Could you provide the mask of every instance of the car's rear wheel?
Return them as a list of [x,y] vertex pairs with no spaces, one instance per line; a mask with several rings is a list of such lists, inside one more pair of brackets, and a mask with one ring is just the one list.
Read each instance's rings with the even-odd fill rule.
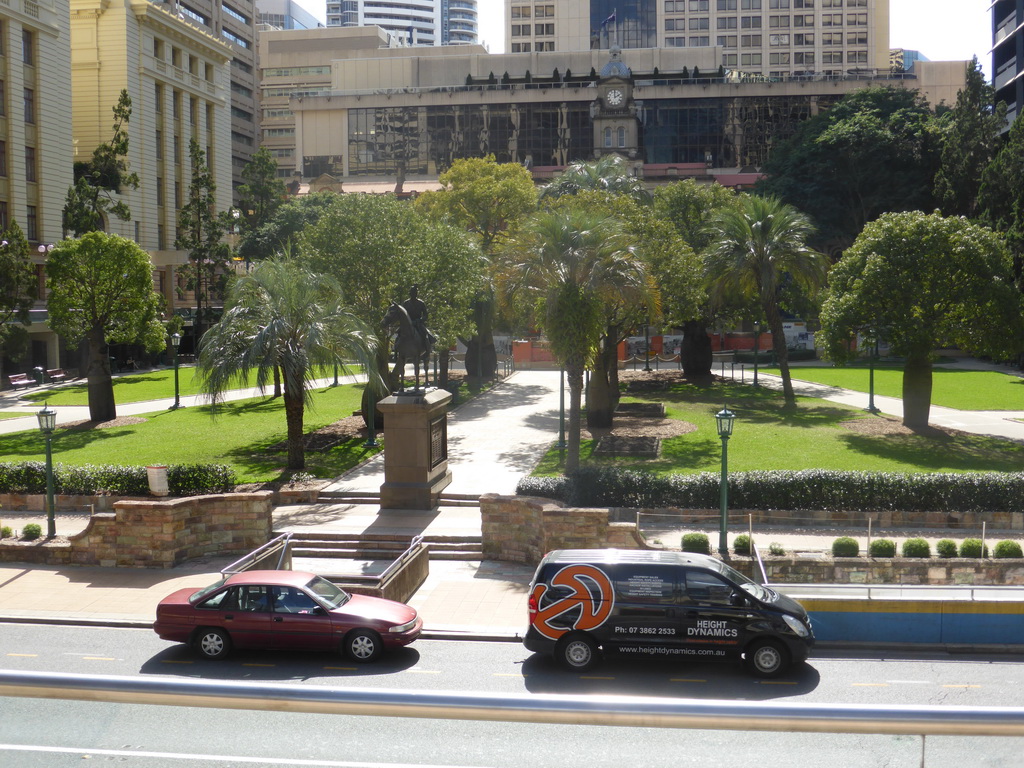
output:
[[756,641],[745,650],[745,661],[748,671],[756,677],[765,678],[771,678],[776,677],[785,671],[790,665],[790,655],[788,651],[782,644],[774,640],[767,639]]
[[344,641],[344,651],[352,660],[363,662],[372,662],[379,657],[383,649],[383,644],[379,635],[371,630],[363,629],[359,629],[349,632]]
[[599,647],[595,640],[585,633],[573,633],[565,636],[556,644],[555,655],[557,660],[565,668],[574,671],[586,671],[596,666],[601,660]]
[[231,651],[231,642],[230,637],[226,631],[216,628],[203,628],[196,633],[193,643],[194,648],[205,658],[215,660],[224,658]]

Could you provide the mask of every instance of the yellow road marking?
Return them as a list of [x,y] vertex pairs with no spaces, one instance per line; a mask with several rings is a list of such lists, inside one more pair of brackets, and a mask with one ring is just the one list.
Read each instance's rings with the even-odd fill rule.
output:
[[983,686],[976,684],[945,684],[941,687],[948,688],[980,688]]
[[38,654],[12,653],[5,654],[10,657],[22,657],[31,658],[38,657]]
[[242,666],[251,667],[272,668],[276,666],[275,664],[250,663],[249,663],[243,663]]
[[82,659],[85,660],[97,660],[112,661],[117,659],[110,657],[103,657],[87,656],[83,656]]
[[670,682],[696,683],[705,683],[708,681],[705,679],[698,679],[676,678],[670,678]]

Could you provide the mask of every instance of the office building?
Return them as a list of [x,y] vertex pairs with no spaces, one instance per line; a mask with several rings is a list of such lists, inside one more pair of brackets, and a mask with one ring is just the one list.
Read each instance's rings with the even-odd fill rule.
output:
[[324,25],[318,19],[295,0],[257,0],[257,24],[264,25],[277,29],[313,29]]
[[392,33],[406,44],[412,46],[435,46],[473,44],[478,41],[477,0],[327,0],[327,25],[347,27],[376,25]]
[[717,49],[714,70],[720,65],[729,70],[775,77],[880,73],[889,70],[889,0],[509,0],[506,10],[506,48],[513,53],[608,49],[615,43],[625,49],[658,47],[692,49]]
[[931,61],[919,51],[898,48],[890,50],[890,65],[893,72],[913,72],[915,63],[919,61]]
[[992,61],[992,69],[997,100],[1004,102],[1007,106],[1008,126],[1015,120],[1024,101],[1024,0],[996,0],[992,5],[993,42]]

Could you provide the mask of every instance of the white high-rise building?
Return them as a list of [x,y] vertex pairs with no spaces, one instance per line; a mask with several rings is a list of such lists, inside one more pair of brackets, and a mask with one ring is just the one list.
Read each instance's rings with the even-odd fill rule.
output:
[[470,44],[478,42],[478,23],[477,0],[327,0],[327,26],[358,26],[377,25],[387,30],[409,45],[424,45],[429,46]]

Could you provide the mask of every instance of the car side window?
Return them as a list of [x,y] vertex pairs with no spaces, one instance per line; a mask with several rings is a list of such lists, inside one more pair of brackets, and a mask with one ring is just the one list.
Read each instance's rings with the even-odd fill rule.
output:
[[197,605],[197,608],[211,610],[232,610],[234,603],[233,597],[234,589],[227,589],[217,593]]
[[692,602],[708,604],[725,605],[731,604],[732,595],[734,590],[732,585],[713,574],[701,571],[687,570],[685,579],[687,596]]
[[272,587],[274,599],[273,606],[275,612],[297,614],[312,614],[318,606],[316,602],[307,594],[293,587],[277,586]]
[[238,587],[238,611],[258,613],[261,612],[267,612],[270,610],[269,587],[262,585],[248,585]]

